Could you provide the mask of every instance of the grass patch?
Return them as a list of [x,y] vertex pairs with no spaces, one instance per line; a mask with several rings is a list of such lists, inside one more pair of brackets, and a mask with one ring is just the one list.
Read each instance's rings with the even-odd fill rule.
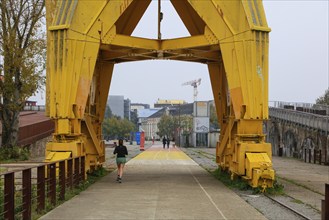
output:
[[305,204],[300,200],[296,199],[292,199],[291,202],[298,204]]
[[284,189],[284,185],[280,183],[276,180],[275,180],[273,184],[273,188],[267,188],[266,190],[266,194],[271,195],[283,195],[285,194]]
[[230,175],[227,172],[223,171],[219,168],[214,171],[211,172],[212,176],[213,174],[215,178],[219,180],[223,183],[230,188],[232,188],[240,190],[248,190],[252,189],[247,182],[244,181],[239,178],[236,178],[232,180],[231,179]]
[[12,148],[6,147],[1,147],[0,150],[0,161],[1,163],[14,162],[28,160],[30,155],[29,151],[27,148],[19,147],[10,147]]
[[[214,177],[224,183],[227,187],[244,191],[248,190],[252,190],[253,194],[259,194],[263,193],[262,188],[260,187],[255,188],[251,187],[248,183],[239,177],[234,178],[236,179],[231,180],[231,176],[227,172],[223,171],[219,168],[217,170],[211,171],[208,170]],[[266,190],[266,194],[273,195],[283,195],[284,193],[284,186],[276,181],[275,181],[273,185],[273,188],[267,188]]]

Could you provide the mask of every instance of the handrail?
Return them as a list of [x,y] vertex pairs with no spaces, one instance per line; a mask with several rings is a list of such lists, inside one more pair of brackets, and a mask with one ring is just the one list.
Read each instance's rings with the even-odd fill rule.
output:
[[293,106],[295,110],[296,109],[298,108],[296,107],[300,107],[308,109],[321,110],[326,110],[326,115],[329,115],[329,105],[319,104],[310,103],[296,102],[277,101],[269,101],[269,107],[282,108],[282,109],[286,107],[284,106]]
[[284,109],[272,107],[269,107],[269,113],[270,117],[275,118],[276,118],[294,123],[312,128],[326,132],[328,132],[329,130],[329,116],[326,116],[309,113],[292,110],[288,109]]
[[[64,200],[67,188],[72,189],[77,186],[85,180],[85,156],[81,156],[52,162],[39,165],[33,166],[19,170],[5,172],[0,174],[1,187],[0,196],[0,219],[14,219],[18,218],[27,219],[31,219],[34,212],[41,213],[46,207],[46,201],[49,201],[52,205],[56,205],[58,200]],[[33,206],[37,210],[31,210]],[[35,175],[36,170],[36,178],[31,176]],[[36,195],[34,199],[32,195]]]

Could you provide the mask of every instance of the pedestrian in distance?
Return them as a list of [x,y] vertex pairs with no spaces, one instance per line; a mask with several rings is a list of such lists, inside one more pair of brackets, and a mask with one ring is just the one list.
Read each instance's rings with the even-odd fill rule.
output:
[[173,140],[173,144],[172,145],[174,149],[175,147],[175,138],[173,136],[172,142]]
[[167,139],[167,147],[169,150],[170,141],[169,136]]
[[123,171],[126,161],[126,155],[128,155],[128,152],[126,146],[123,145],[123,139],[119,139],[119,145],[115,147],[113,154],[117,154],[116,160],[118,172],[117,170],[117,177],[116,181],[120,183],[122,182],[122,179]]
[[164,136],[162,140],[163,144],[163,149],[165,149],[166,141],[167,141],[165,137]]

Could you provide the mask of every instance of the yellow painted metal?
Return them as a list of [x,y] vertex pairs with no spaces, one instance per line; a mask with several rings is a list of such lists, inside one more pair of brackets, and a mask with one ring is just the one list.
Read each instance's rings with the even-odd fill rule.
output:
[[63,160],[67,159],[71,157],[71,152],[50,152],[47,156],[45,160],[46,162],[51,161],[56,161]]
[[48,1],[46,3],[47,15],[48,55],[47,72],[47,115],[55,121],[55,131],[52,142],[47,145],[47,155],[56,152],[72,152],[72,156],[86,155],[86,171],[102,165],[105,159],[104,143],[102,140],[101,125],[104,115],[107,97],[111,81],[113,68],[116,63],[155,59],[164,59],[204,63],[208,66],[218,118],[221,128],[221,137],[217,145],[216,160],[219,165],[233,174],[244,177],[253,186],[271,187],[274,180],[274,172],[268,160],[271,160],[271,146],[266,143],[262,128],[263,121],[268,119],[268,34],[270,29],[267,25],[262,1],[184,0],[170,0],[191,36],[177,39],[151,39],[132,37],[131,34],[152,0],[120,0],[112,1],[104,0],[94,1],[90,0]]

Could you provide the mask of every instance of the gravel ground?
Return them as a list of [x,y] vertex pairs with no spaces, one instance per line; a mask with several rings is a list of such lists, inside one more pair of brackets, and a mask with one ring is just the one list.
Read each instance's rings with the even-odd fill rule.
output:
[[[275,196],[274,198],[279,201],[301,213],[306,216],[312,219],[321,219],[321,214],[319,210],[312,208],[314,205],[305,203],[303,200],[308,201],[313,196],[317,198],[318,194],[301,187],[289,182],[285,181],[284,185],[288,184],[295,186],[285,187],[285,195],[279,196]],[[296,219],[303,219],[280,205],[274,202],[268,198],[263,195],[255,195],[250,191],[242,191],[233,189],[238,195],[264,215],[269,219],[291,220]],[[188,155],[196,162],[205,169],[211,171],[217,169],[217,165],[215,161],[215,148],[182,148],[180,149]],[[304,193],[306,197],[296,199],[288,195],[295,194],[293,193],[300,195]],[[299,193],[287,190],[293,189],[299,191]],[[281,183],[280,180],[279,178],[278,182]]]

